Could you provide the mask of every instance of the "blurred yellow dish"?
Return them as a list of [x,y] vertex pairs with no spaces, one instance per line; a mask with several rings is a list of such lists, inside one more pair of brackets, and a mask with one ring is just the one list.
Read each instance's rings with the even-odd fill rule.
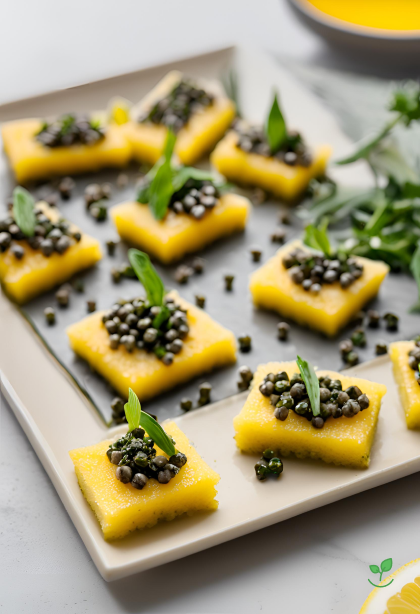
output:
[[[75,242],[62,254],[55,252],[48,257],[44,256],[41,251],[32,249],[25,240],[13,242],[23,247],[24,255],[21,260],[16,259],[10,249],[0,255],[0,280],[5,291],[13,300],[21,304],[61,283],[65,282],[76,273],[93,265],[102,258],[99,241],[88,235],[83,233],[80,242]],[[60,216],[57,210],[48,206],[47,203],[39,202],[36,206],[44,211],[45,215],[55,222]],[[73,224],[70,229],[74,232],[78,230]]]
[[278,451],[280,455],[288,455],[292,453],[301,458],[309,457],[331,463],[364,469],[369,466],[371,449],[377,424],[382,398],[386,392],[385,386],[342,374],[329,371],[319,371],[316,375],[327,375],[333,379],[340,379],[344,389],[355,384],[369,397],[370,406],[352,418],[341,417],[337,419],[329,418],[321,429],[316,429],[306,418],[291,411],[284,422],[275,418],[274,409],[269,399],[261,394],[259,387],[266,374],[286,371],[289,376],[299,371],[296,362],[270,363],[259,366],[255,374],[251,391],[239,415],[234,418],[235,440],[241,451],[252,454],[261,454],[267,447]]
[[231,181],[246,185],[253,185],[268,191],[278,197],[288,200],[293,200],[300,196],[306,189],[311,179],[324,174],[327,162],[331,154],[331,147],[327,145],[320,146],[315,150],[313,163],[309,167],[297,166],[290,166],[279,160],[254,153],[248,153],[237,147],[238,135],[232,130],[218,144],[211,156],[211,160],[219,172]]
[[342,289],[338,281],[332,284],[324,284],[319,294],[315,295],[304,290],[302,286],[293,282],[288,272],[284,267],[282,261],[284,255],[297,247],[304,247],[297,240],[281,248],[275,255],[251,275],[250,288],[254,303],[258,307],[276,311],[283,316],[289,317],[297,322],[318,330],[330,336],[334,336],[362,307],[378,293],[380,286],[388,272],[389,268],[385,263],[361,258],[357,259],[364,264],[363,275],[348,288]]
[[392,0],[307,0],[309,4],[330,16],[344,21],[362,26],[374,28],[394,30],[420,30],[420,5],[418,0],[401,0],[397,2]]
[[233,194],[225,194],[220,199],[218,203],[212,210],[208,211],[202,219],[198,220],[187,214],[177,214],[170,210],[162,221],[156,220],[147,205],[134,202],[126,202],[111,208],[111,215],[121,238],[141,249],[166,264],[181,259],[185,254],[197,251],[218,239],[236,232],[244,230],[250,209],[250,203],[246,198]]
[[129,354],[122,345],[114,351],[109,346],[109,335],[102,322],[103,312],[97,312],[70,326],[67,331],[72,349],[84,359],[118,391],[124,398],[128,398],[128,389],[131,387],[141,401],[151,398],[175,386],[218,367],[234,363],[236,359],[236,342],[233,333],[221,326],[202,310],[190,304],[175,293],[171,293],[179,304],[187,310],[189,333],[185,339],[182,351],[175,355],[173,363],[168,367],[151,352],[137,349]]
[[46,178],[55,175],[63,175],[97,171],[97,170],[108,167],[122,167],[127,164],[131,156],[131,148],[124,132],[123,127],[112,124],[106,126],[106,133],[104,138],[95,144],[89,145],[78,144],[65,147],[46,147],[36,140],[35,136],[42,126],[42,119],[24,119],[2,124],[2,136],[4,148],[19,183],[24,183],[30,180]]
[[[178,131],[175,152],[181,162],[185,165],[192,165],[213,148],[216,143],[225,133],[235,116],[235,107],[231,100],[224,95],[219,90],[215,92],[215,99],[211,105],[200,110],[193,114],[185,126]],[[182,73],[173,70],[165,76],[158,84],[132,111],[132,121],[125,125],[124,129],[130,141],[135,159],[143,163],[154,165],[162,155],[168,129],[162,125],[137,121],[136,117],[142,112],[153,107],[157,102],[171,92],[182,78]],[[204,83],[203,88],[213,90],[212,85]]]
[[[175,439],[177,449],[187,455],[188,461],[168,484],[162,484],[151,478],[142,490],[137,490],[130,484],[124,484],[115,477],[116,467],[108,459],[106,454],[110,441],[105,441],[88,447],[72,450],[70,454],[81,490],[100,523],[105,539],[110,540],[120,538],[133,530],[150,527],[162,520],[171,520],[182,514],[217,509],[218,503],[215,499],[217,492],[215,487],[220,479],[219,475],[208,466],[189,442],[187,437],[173,421],[164,425],[165,431]],[[156,446],[158,455],[164,453]]]
[[420,386],[415,377],[415,372],[410,367],[408,363],[409,357],[408,352],[415,348],[414,341],[403,341],[399,342],[395,342],[390,345],[389,352],[393,365],[394,376],[398,386],[401,401],[405,414],[408,429],[415,429],[420,428]]

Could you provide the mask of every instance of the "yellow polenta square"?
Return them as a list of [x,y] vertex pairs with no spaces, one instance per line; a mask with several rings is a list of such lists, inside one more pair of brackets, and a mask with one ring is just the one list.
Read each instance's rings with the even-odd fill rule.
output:
[[342,289],[339,282],[331,284],[324,284],[318,296],[304,290],[302,285],[294,283],[291,279],[287,269],[283,265],[282,260],[285,254],[298,247],[305,249],[300,242],[296,241],[284,246],[269,260],[251,275],[250,288],[254,303],[258,307],[276,311],[281,315],[320,331],[330,336],[334,336],[368,301],[375,297],[390,268],[384,263],[363,258],[357,258],[363,265],[363,273],[361,277],[353,282],[349,288]]
[[331,148],[328,144],[320,146],[315,149],[313,163],[307,167],[297,165],[292,167],[273,157],[267,157],[254,153],[248,153],[237,147],[238,136],[236,132],[231,131],[218,143],[211,156],[211,161],[220,173],[230,181],[245,185],[257,186],[285,200],[293,200],[299,197],[306,189],[311,179],[324,174],[327,162],[331,154]]
[[233,194],[225,194],[219,200],[216,206],[211,210],[207,211],[203,218],[198,220],[187,214],[177,214],[170,209],[163,220],[156,220],[147,205],[134,202],[128,202],[117,205],[111,209],[111,215],[121,238],[126,241],[153,256],[165,264],[181,259],[185,254],[197,251],[218,239],[236,232],[244,230],[250,209],[250,203],[246,198]]
[[239,415],[234,418],[235,439],[238,447],[244,452],[252,454],[261,454],[266,448],[271,448],[286,456],[292,453],[301,459],[307,457],[322,460],[326,462],[358,468],[365,468],[369,466],[371,449],[377,424],[382,397],[386,394],[386,386],[332,371],[319,371],[318,375],[327,375],[333,379],[340,379],[344,389],[351,385],[356,385],[369,397],[370,403],[369,407],[351,418],[341,417],[337,419],[329,418],[321,429],[316,429],[306,418],[291,411],[284,422],[275,418],[274,409],[269,399],[261,394],[259,387],[266,374],[286,371],[289,376],[299,371],[295,361],[284,363],[270,363],[260,366],[255,373],[251,391]]
[[[44,256],[41,251],[32,249],[25,240],[13,242],[23,247],[24,255],[21,260],[16,259],[10,249],[0,255],[0,281],[7,294],[16,302],[22,304],[57,285],[66,281],[81,270],[91,267],[102,258],[99,241],[90,236],[83,233],[80,242],[75,242],[62,254],[55,252],[48,257]],[[56,209],[48,207],[47,203],[38,202],[36,206],[43,210],[44,214],[53,221],[57,221],[60,217]],[[74,232],[79,229],[72,224],[70,229]]]
[[[178,131],[175,152],[181,162],[185,165],[192,165],[215,146],[217,142],[225,133],[235,116],[235,107],[231,100],[226,97],[214,83],[204,83],[203,88],[215,94],[214,102],[210,106],[198,111],[192,115],[186,125]],[[134,157],[140,162],[152,165],[156,163],[162,154],[166,140],[167,128],[162,125],[138,122],[136,118],[141,113],[150,109],[161,99],[171,92],[182,78],[182,73],[175,71],[170,71],[157,85],[132,111],[132,121],[125,125],[124,129],[130,141]]]
[[[219,475],[208,466],[189,442],[187,437],[173,421],[163,425],[167,433],[176,440],[176,448],[187,456],[187,462],[167,485],[150,478],[143,490],[137,490],[130,484],[124,484],[115,477],[116,467],[109,461],[106,454],[110,441],[104,441],[98,444],[70,451],[80,488],[95,514],[101,526],[105,539],[110,540],[120,538],[134,530],[150,527],[162,520],[171,520],[184,513],[191,514],[198,511],[208,511],[217,509],[218,503],[215,499],[217,492],[215,487],[220,479]],[[164,453],[157,448],[157,455]]]
[[151,352],[137,348],[129,354],[122,345],[114,351],[109,346],[109,335],[102,322],[103,312],[97,312],[70,326],[67,331],[72,349],[90,364],[92,368],[105,378],[124,398],[128,398],[128,390],[131,386],[141,402],[213,369],[236,362],[236,341],[233,333],[214,321],[208,314],[179,297],[176,293],[172,293],[179,305],[187,310],[188,324],[190,328],[181,352],[175,355],[173,363],[168,367]]
[[395,342],[390,345],[389,352],[393,365],[394,376],[397,383],[401,401],[405,414],[408,429],[415,429],[420,428],[420,386],[415,377],[415,373],[410,367],[408,363],[409,353],[415,346],[414,341],[402,341],[400,342]]
[[18,182],[24,183],[30,180],[46,178],[55,175],[63,175],[97,171],[97,170],[108,167],[122,167],[127,164],[131,156],[131,147],[122,127],[114,124],[107,125],[104,138],[92,145],[77,144],[65,147],[47,147],[38,142],[35,137],[41,128],[43,122],[39,119],[25,119],[5,123],[2,127],[2,133],[3,145]]

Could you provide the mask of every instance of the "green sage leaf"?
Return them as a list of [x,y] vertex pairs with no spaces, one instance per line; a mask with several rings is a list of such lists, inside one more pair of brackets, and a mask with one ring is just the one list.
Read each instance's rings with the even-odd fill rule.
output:
[[310,363],[304,360],[298,355],[296,360],[301,376],[306,388],[311,405],[313,415],[317,417],[320,413],[320,388],[318,379],[314,369]]
[[34,210],[35,205],[35,201],[31,194],[25,189],[17,185],[13,192],[13,213],[15,221],[19,228],[26,236],[30,237],[34,235],[36,223],[36,218]]
[[270,110],[265,127],[265,134],[272,153],[276,153],[287,138],[287,132],[285,120],[281,111],[276,93]]
[[153,440],[158,447],[170,457],[176,453],[176,449],[172,440],[159,423],[151,416],[145,412],[141,412],[140,424],[141,426]]
[[361,159],[366,159],[372,151],[385,137],[389,135],[392,130],[401,119],[401,115],[398,115],[386,124],[380,132],[376,135],[362,139],[356,146],[354,153],[344,158],[334,161],[338,165],[347,165]]
[[160,313],[153,319],[152,324],[153,328],[160,329],[161,325],[167,320],[168,320],[171,315],[170,311],[166,305],[162,305]]
[[140,402],[137,396],[130,387],[129,392],[128,402],[124,405],[124,409],[129,428],[129,432],[139,427],[141,419],[141,407]]
[[165,293],[164,285],[162,281],[151,262],[149,256],[143,252],[133,248],[128,250],[128,256],[130,263],[133,268],[136,275],[146,292],[147,299],[152,306],[162,306]]

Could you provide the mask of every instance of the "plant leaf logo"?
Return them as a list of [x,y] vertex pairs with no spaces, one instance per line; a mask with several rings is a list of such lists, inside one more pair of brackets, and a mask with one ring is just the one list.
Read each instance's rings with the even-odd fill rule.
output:
[[[379,584],[382,580],[382,575],[386,572],[390,571],[392,567],[393,563],[392,558],[389,558],[382,561],[382,562],[379,568],[377,565],[369,565],[370,571],[374,574],[379,574]],[[384,588],[390,585],[395,579],[391,579],[391,581],[385,585],[375,584],[369,579],[368,580],[372,586],[380,588]]]

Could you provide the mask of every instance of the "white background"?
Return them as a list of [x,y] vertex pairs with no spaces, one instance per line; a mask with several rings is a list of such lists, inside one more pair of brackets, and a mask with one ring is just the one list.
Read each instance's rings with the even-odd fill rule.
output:
[[[420,556],[418,533],[420,478],[416,475],[340,502],[166,566],[108,585],[99,576],[50,482],[4,400],[1,409],[0,472],[0,611],[9,614],[108,614],[141,612],[167,614],[251,614],[259,612],[297,614],[356,613],[369,592],[369,564],[377,564],[392,556],[395,568]],[[251,43],[282,57],[367,72],[367,65],[345,55],[339,55],[298,23],[285,2],[273,0],[119,0],[74,0],[70,2],[61,0],[0,0],[0,103],[105,77],[236,42]],[[381,66],[380,71],[385,73],[390,66]]]

